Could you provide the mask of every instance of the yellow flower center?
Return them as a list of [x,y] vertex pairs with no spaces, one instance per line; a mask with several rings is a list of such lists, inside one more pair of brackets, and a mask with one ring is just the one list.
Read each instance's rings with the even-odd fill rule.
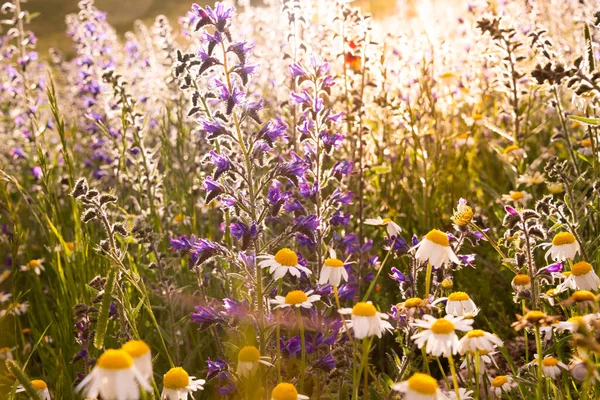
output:
[[11,351],[12,350],[8,347],[3,347],[1,348],[0,349],[0,353],[6,353]]
[[325,266],[336,268],[342,267],[344,266],[344,262],[343,261],[336,258],[327,258],[324,263]]
[[532,282],[531,281],[528,275],[524,274],[517,274],[513,279],[512,283],[517,286],[525,286],[530,284]]
[[432,229],[425,237],[426,239],[430,241],[439,245],[447,247],[449,246],[449,242],[448,235],[445,233],[439,230],[435,229]]
[[581,146],[586,147],[591,147],[592,145],[592,143],[590,139],[585,139],[580,142]]
[[570,322],[576,325],[580,325],[584,323],[584,321],[583,317],[579,316],[575,316],[568,319],[567,322]]
[[440,318],[435,321],[432,325],[430,329],[434,334],[449,334],[453,332],[454,332],[455,328],[454,324],[448,320],[444,318]]
[[515,201],[523,199],[525,196],[525,194],[523,192],[519,191],[515,191],[510,194],[510,198]]
[[25,265],[30,269],[34,269],[40,266],[41,264],[42,263],[38,260],[37,260],[33,259],[35,260],[31,260]]
[[525,319],[530,322],[537,322],[547,317],[547,316],[544,312],[540,311],[530,311],[525,315]]
[[65,242],[65,247],[69,249],[71,251],[73,251],[75,247],[75,246],[74,242]]
[[542,364],[543,366],[552,367],[557,365],[559,361],[555,358],[551,357],[547,357],[542,360]]
[[372,304],[364,302],[359,302],[353,307],[352,311],[352,315],[357,316],[361,316],[370,317],[375,316],[377,312],[376,309]]
[[438,387],[437,381],[432,377],[426,374],[420,373],[416,373],[408,379],[408,385],[409,389],[416,392],[420,394],[429,395],[434,395],[437,393]]
[[283,248],[277,252],[274,258],[276,262],[283,266],[291,267],[298,265],[298,257],[296,253],[288,248]]
[[412,308],[421,306],[421,305],[423,301],[421,298],[415,297],[416,298],[411,298],[407,299],[404,303],[404,307],[407,308]]
[[245,346],[239,351],[238,356],[238,361],[245,362],[256,362],[260,360],[260,353],[258,349],[254,346]]
[[574,276],[579,276],[584,275],[588,273],[593,269],[592,265],[584,261],[582,261],[577,263],[572,266],[572,271],[571,271]]
[[508,382],[508,378],[505,376],[496,376],[491,383],[492,386],[495,387],[500,387],[507,383]]
[[467,335],[469,338],[482,337],[485,335],[485,331],[476,329],[471,331],[470,330],[467,334]]
[[163,384],[165,388],[175,390],[186,388],[189,384],[189,376],[187,372],[183,368],[179,367],[175,367],[170,369],[163,377]]
[[549,290],[546,293],[546,295],[552,297],[556,295],[557,293],[557,289],[554,288]]
[[308,299],[307,295],[302,291],[300,290],[295,290],[288,293],[285,298],[285,302],[286,304],[295,305],[303,303],[307,301]]
[[507,147],[506,147],[504,151],[505,154],[509,154],[515,151],[520,149],[521,148],[517,145],[511,145]]
[[382,219],[382,223],[384,224],[388,224],[388,223],[392,222],[391,218],[387,217],[389,218],[386,218]]
[[580,291],[575,291],[572,295],[572,299],[576,302],[590,301],[594,301],[595,297],[593,293],[589,291],[585,290],[578,290]]
[[570,244],[574,243],[576,239],[575,239],[574,235],[568,232],[560,232],[553,237],[552,243],[554,246],[558,246]]
[[449,71],[445,72],[441,75],[440,76],[441,79],[450,79],[455,77],[455,74],[453,72]]
[[474,214],[471,207],[465,205],[463,211],[456,211],[452,217],[451,219],[456,225],[461,226],[467,225],[472,219]]
[[463,301],[470,300],[470,298],[468,294],[464,292],[454,292],[449,295],[448,298],[449,301]]
[[457,138],[460,139],[468,139],[470,135],[469,133],[465,133],[457,135]]
[[298,400],[298,393],[296,389],[293,384],[287,383],[280,383],[274,388],[271,396],[273,400]]
[[133,367],[133,358],[125,350],[109,349],[104,352],[99,358],[97,364],[101,368],[112,370],[127,369]]
[[563,275],[568,278],[570,275],[571,277],[572,272],[570,271],[567,271],[563,272]]
[[178,214],[174,217],[173,218],[173,222],[177,223],[181,223],[185,219],[185,215],[183,214]]
[[132,340],[127,342],[122,346],[122,350],[126,351],[132,358],[137,358],[141,356],[150,352],[150,348],[144,341],[138,340]]
[[47,384],[42,380],[33,380],[32,379],[31,384],[37,391],[43,390],[47,388]]
[[478,113],[474,113],[472,116],[472,118],[474,121],[478,121],[483,119],[483,115]]

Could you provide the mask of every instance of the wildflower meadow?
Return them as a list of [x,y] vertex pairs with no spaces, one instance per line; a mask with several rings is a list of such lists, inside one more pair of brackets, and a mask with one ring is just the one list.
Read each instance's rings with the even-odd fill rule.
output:
[[111,25],[111,16],[92,0],[81,0],[75,12],[64,16],[66,43],[54,43],[32,27],[45,15],[30,11],[34,1],[2,0],[0,22],[0,399],[200,400],[205,399],[282,400],[600,399],[600,390],[600,58],[600,2],[583,0],[258,0],[188,3],[186,13],[136,21],[126,32]]

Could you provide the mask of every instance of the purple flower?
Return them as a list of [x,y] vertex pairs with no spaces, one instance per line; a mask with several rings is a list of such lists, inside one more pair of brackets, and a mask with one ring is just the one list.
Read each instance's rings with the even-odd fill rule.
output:
[[357,287],[353,285],[348,284],[344,284],[339,288],[339,292],[338,292],[340,299],[345,300],[352,300],[358,291]]
[[561,272],[563,268],[563,264],[559,262],[548,265],[548,266],[545,267],[538,270],[537,275],[542,274]]
[[206,362],[207,364],[208,369],[207,376],[207,380],[212,378],[219,374],[220,373],[227,370],[228,368],[228,364],[222,359],[218,358],[214,361],[212,361],[209,356]]
[[190,250],[192,246],[192,242],[195,241],[195,237],[192,235],[191,241],[187,236],[184,235],[177,238],[169,238],[172,250]]
[[342,210],[337,210],[332,216],[330,220],[331,225],[334,226],[343,226],[347,225],[351,217],[351,215],[349,214],[345,215],[340,211]]
[[196,312],[191,312],[190,317],[194,323],[200,324],[200,330],[204,330],[214,325],[224,323],[225,321],[221,312],[216,311],[213,307],[207,306],[196,306],[195,308]]
[[43,174],[42,170],[40,166],[36,166],[32,168],[31,172],[33,176],[36,180],[40,180],[43,176]]
[[351,173],[353,168],[353,164],[351,161],[343,160],[339,161],[333,166],[332,171],[333,176],[337,178],[338,180],[342,178],[344,176],[349,176]]
[[289,67],[290,73],[292,78],[303,77],[307,76],[308,74],[302,66],[296,63],[292,63]]
[[462,262],[471,267],[475,268],[474,262],[476,257],[476,254],[468,254],[466,255],[458,255],[458,257]]
[[409,279],[395,267],[392,267],[391,270],[392,273],[390,274],[389,275],[390,278],[398,282],[409,282]]
[[217,153],[211,150],[209,153],[212,159],[212,162],[216,167],[215,175],[213,179],[217,179],[222,173],[228,170],[231,166],[231,162],[227,156],[217,154]]
[[214,256],[218,255],[222,255],[226,254],[226,249],[221,245],[215,242],[205,239],[200,238],[194,243],[191,250],[192,256],[191,260],[196,264],[200,264],[204,262]]
[[334,357],[330,354],[327,354],[324,356],[319,360],[317,362],[314,366],[316,368],[321,369],[326,371],[330,371],[334,369],[335,367],[335,361]]
[[225,187],[220,183],[216,181],[210,176],[203,179],[203,189],[207,192],[206,203],[208,203],[221,194],[225,191]]

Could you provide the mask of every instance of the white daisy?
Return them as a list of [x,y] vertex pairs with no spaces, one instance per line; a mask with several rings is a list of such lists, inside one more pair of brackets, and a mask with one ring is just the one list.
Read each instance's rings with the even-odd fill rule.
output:
[[1,348],[0,349],[0,360],[13,359],[14,359],[12,351],[17,349],[16,348],[4,347],[3,347]]
[[342,278],[345,283],[349,278],[348,273],[345,268],[345,263],[341,260],[336,257],[336,253],[332,248],[330,251],[330,257],[325,260],[323,265],[321,269],[320,277],[318,283],[321,285],[329,284],[335,287],[339,287],[342,280]]
[[20,316],[26,313],[29,307],[29,303],[25,302],[21,303],[10,303],[5,310],[0,310],[0,318],[5,316],[6,315]]
[[449,399],[454,400],[473,400],[473,390],[468,390],[464,388],[459,388],[459,394],[458,398],[455,391],[449,391],[448,396]]
[[416,249],[415,256],[419,262],[429,262],[433,267],[438,268],[452,262],[460,265],[460,261],[452,249],[449,243],[449,239],[447,234],[434,228],[425,237],[422,241],[411,249],[412,250]]
[[152,377],[152,360],[150,347],[143,341],[139,340],[132,340],[127,342],[123,345],[121,349],[124,350],[133,358],[135,366],[141,374],[143,376],[150,382]]
[[503,152],[502,157],[507,161],[511,162],[517,160],[521,160],[527,157],[525,150],[517,145],[510,145],[505,148]]
[[[557,359],[547,354],[542,361],[542,371],[544,375],[553,379],[557,379],[562,373],[561,369],[568,370],[568,366]],[[534,355],[534,360],[527,365],[531,365],[529,366],[535,365],[539,362],[539,358],[537,354]]]
[[[482,350],[478,353],[480,354],[479,361],[479,374],[483,375],[486,373],[488,365],[492,365],[498,368],[498,367],[493,356],[498,352],[489,352],[485,350]],[[467,369],[469,364],[468,359],[471,364],[475,365],[475,357],[473,353],[467,353],[463,360],[463,361],[459,367],[461,369]]]
[[273,390],[271,396],[271,400],[305,400],[310,398],[300,394],[298,394],[297,390],[293,384],[289,383],[279,383]]
[[238,354],[237,374],[242,377],[251,377],[257,370],[259,363],[269,366],[273,365],[267,361],[270,358],[266,357],[261,357],[259,350],[254,346],[246,346],[241,348]]
[[133,358],[124,350],[108,349],[98,359],[95,366],[92,370],[81,382],[76,389],[78,392],[85,388],[85,397],[90,398],[96,398],[99,396],[106,400],[120,400],[140,397],[140,391],[138,384],[145,390],[149,392],[153,390],[146,379],[138,370],[135,366]]
[[46,270],[45,269],[43,265],[44,259],[31,259],[27,264],[23,265],[20,266],[21,271],[31,271],[35,272],[36,275],[40,275],[42,271]]
[[469,147],[474,145],[474,140],[471,134],[469,133],[462,133],[464,134],[460,134],[455,138],[455,142],[459,147],[463,146],[467,146]]
[[187,372],[182,367],[173,367],[163,377],[163,390],[161,394],[161,400],[187,400],[190,393],[199,390],[204,390],[203,386],[206,380],[201,379],[197,379],[193,376],[189,376]]
[[365,220],[364,224],[368,225],[377,226],[386,226],[388,233],[390,237],[397,237],[401,231],[401,227],[394,222],[389,218],[382,219],[380,216],[376,218],[369,218]]
[[589,331],[590,327],[590,318],[587,316],[581,317],[583,316],[575,316],[570,318],[566,321],[561,321],[554,325],[553,326],[557,331],[562,332],[568,331],[569,332],[576,332],[580,326],[585,326]]
[[408,380],[394,384],[391,388],[395,391],[398,391],[404,394],[404,400],[442,400],[444,397],[439,390],[437,380],[429,375],[421,373],[414,373]]
[[305,293],[304,291],[300,290],[295,290],[289,292],[285,297],[281,296],[277,296],[269,302],[272,304],[276,304],[276,308],[282,308],[293,307],[297,308],[301,307],[306,308],[311,308],[314,302],[320,300],[321,295],[316,295],[312,294],[315,290],[311,290]]
[[493,334],[482,330],[477,329],[469,331],[468,333],[459,340],[458,347],[458,351],[460,354],[464,354],[468,352],[474,353],[477,351],[483,351],[490,352],[494,350],[495,346],[501,347],[503,344],[502,340]]
[[0,304],[1,304],[8,301],[12,297],[12,293],[0,292]]
[[472,330],[473,319],[465,319],[462,317],[455,317],[447,315],[443,318],[437,319],[430,315],[424,315],[422,320],[416,320],[411,325],[424,329],[422,331],[415,334],[411,337],[420,349],[426,344],[426,352],[438,357],[442,355],[446,357],[457,353],[459,342],[456,330],[462,331],[466,332]]
[[258,264],[262,268],[269,268],[269,272],[273,275],[273,279],[276,280],[280,279],[288,273],[293,276],[300,277],[302,271],[308,275],[312,273],[309,269],[303,266],[298,263],[298,256],[295,252],[288,248],[283,248],[274,255],[264,255],[257,257],[265,259]]
[[355,338],[357,339],[361,339],[375,335],[380,338],[384,332],[393,330],[392,325],[386,321],[389,317],[385,314],[378,312],[371,302],[359,302],[352,308],[344,308],[337,311],[343,315],[351,314],[351,320],[346,322],[347,327],[353,329]]
[[556,288],[552,288],[550,289],[544,293],[540,294],[540,298],[545,299],[552,306],[554,306],[556,302],[556,298],[559,293],[559,292]]
[[554,261],[565,261],[568,259],[573,259],[580,252],[580,248],[579,244],[576,240],[575,236],[569,232],[560,232],[554,236],[550,248],[547,252],[545,256],[547,259],[549,255]]
[[526,206],[527,202],[532,198],[532,195],[524,191],[510,191],[509,194],[502,194],[502,201],[508,204],[512,204],[516,206]]
[[511,376],[505,375],[501,375],[494,378],[491,383],[491,390],[497,398],[501,398],[502,394],[510,391],[517,386],[516,384]]
[[593,150],[592,143],[590,139],[585,139],[579,142],[580,146],[578,150],[577,151],[581,154],[585,156],[589,156],[593,154]]
[[[30,383],[38,393],[38,394],[42,400],[51,400],[50,394],[46,383],[42,380],[32,380]],[[16,393],[25,392],[25,388],[21,385],[20,384],[17,388]]]
[[513,290],[517,293],[524,291],[527,291],[531,289],[531,280],[529,276],[525,274],[516,274],[511,283]]
[[597,290],[600,286],[600,279],[594,270],[591,264],[584,261],[581,261],[571,266],[571,273],[561,285],[566,288],[567,287],[575,289],[571,283],[572,280],[578,290]]
[[[479,310],[466,292],[454,292],[448,296],[445,308],[446,313],[453,316],[462,316],[466,317],[468,316],[472,317],[478,314]],[[442,299],[438,299],[435,303]]]

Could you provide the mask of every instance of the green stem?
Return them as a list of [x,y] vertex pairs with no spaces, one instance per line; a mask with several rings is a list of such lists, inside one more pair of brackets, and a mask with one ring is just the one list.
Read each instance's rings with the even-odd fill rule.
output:
[[480,398],[480,354],[478,348],[475,352],[475,376],[476,386],[475,390],[476,394],[475,398],[478,399]]
[[301,342],[301,363],[300,384],[300,388],[303,392],[304,388],[304,383],[306,364],[306,348],[305,337],[304,326],[302,317],[301,312],[299,307],[297,307],[296,310],[299,325]]
[[540,332],[540,328],[538,324],[536,324],[535,329],[535,336],[537,352],[537,384],[536,399],[541,400],[543,397],[543,368],[542,364],[543,358],[543,349],[542,345]]
[[94,338],[94,346],[98,349],[102,349],[104,345],[104,338],[107,330],[109,311],[116,278],[118,272],[118,268],[110,267],[109,273],[106,282],[99,315]]
[[430,293],[431,280],[432,270],[432,265],[428,261],[427,266],[426,274],[425,287],[425,292],[424,301],[428,301]]
[[460,400],[460,395],[458,382],[455,364],[454,361],[452,354],[449,354],[447,358],[449,362],[452,378],[454,389],[458,400],[459,398]]
[[383,270],[386,263],[390,255],[395,243],[396,239],[394,239],[386,255],[377,272],[375,277],[372,281],[365,295],[361,301],[366,302],[368,299],[370,294],[375,286],[376,282],[377,282],[378,278]]
[[[282,383],[281,366],[281,349],[280,345],[281,329],[281,310],[277,308],[276,315],[276,340],[277,362],[277,367],[278,383]],[[281,295],[282,287],[282,280],[280,279],[278,283],[278,287],[277,294],[279,296]]]
[[18,381],[22,386],[29,397],[33,400],[42,400],[38,392],[33,386],[29,378],[25,374],[15,361],[11,359],[6,359],[6,366],[8,370]]

